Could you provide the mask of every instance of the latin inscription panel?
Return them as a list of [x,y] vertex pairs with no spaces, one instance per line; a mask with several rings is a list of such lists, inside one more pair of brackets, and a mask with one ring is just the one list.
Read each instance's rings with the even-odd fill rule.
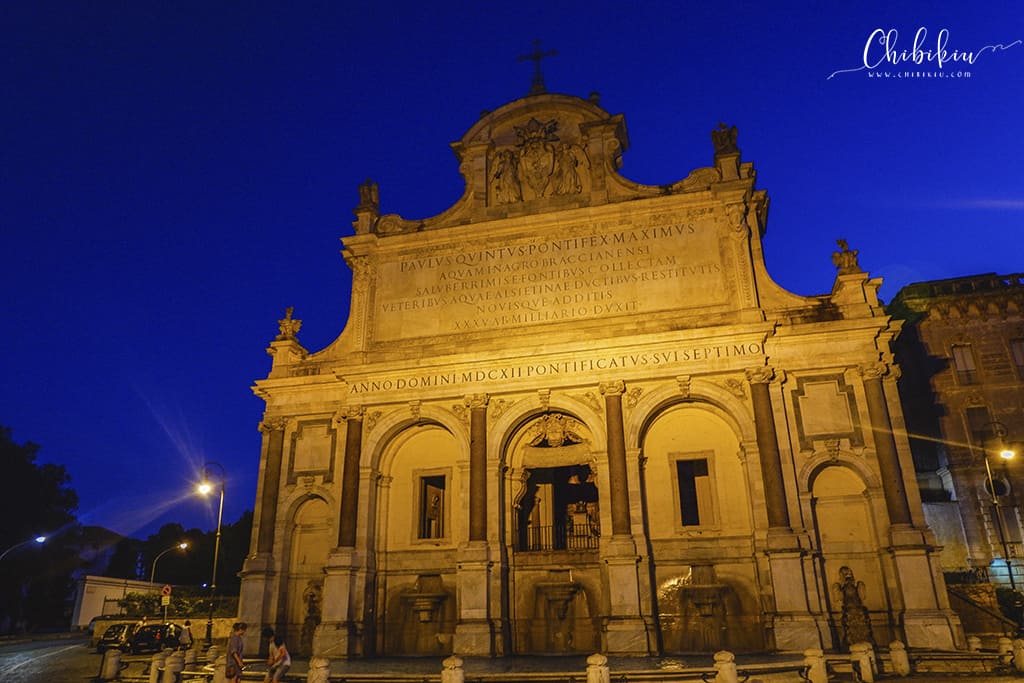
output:
[[690,309],[726,303],[725,269],[720,252],[716,224],[709,216],[690,220],[646,226],[625,225],[614,230],[514,242],[503,246],[454,248],[380,264],[375,299],[376,340],[381,341],[511,328],[558,322],[569,322],[613,316],[648,315],[656,311]]

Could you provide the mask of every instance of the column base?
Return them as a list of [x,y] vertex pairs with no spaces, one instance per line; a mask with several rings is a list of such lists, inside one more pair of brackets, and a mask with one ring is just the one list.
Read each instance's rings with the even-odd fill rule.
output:
[[315,630],[313,638],[313,648],[314,656],[330,659],[349,658],[357,654],[356,649],[357,639],[353,636],[351,624],[339,622],[329,623],[324,622],[318,625]]
[[474,620],[461,623],[456,626],[453,644],[454,653],[460,655],[493,656],[494,652],[493,644],[494,640],[494,633],[488,621],[478,621]]
[[644,656],[653,654],[647,629],[643,620],[639,618],[624,618],[610,620],[605,628],[603,653],[614,655],[623,655]]
[[831,649],[831,640],[829,626],[826,618],[813,615],[776,615],[771,617],[774,636],[774,647],[777,652],[802,652],[809,648]]
[[966,641],[961,623],[958,616],[953,611],[935,610],[906,610],[902,616],[902,624],[907,647],[925,647],[933,649],[966,649]]

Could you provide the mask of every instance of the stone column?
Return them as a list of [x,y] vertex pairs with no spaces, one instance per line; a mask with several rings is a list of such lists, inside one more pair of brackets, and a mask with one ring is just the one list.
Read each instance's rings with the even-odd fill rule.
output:
[[604,382],[599,385],[599,390],[605,398],[605,405],[607,429],[607,451],[609,475],[609,489],[611,500],[612,533],[616,536],[631,536],[631,527],[627,468],[622,403],[622,395],[624,391],[624,384],[621,380],[614,382]]
[[746,375],[751,391],[760,464],[765,496],[765,502],[770,530],[790,532],[790,521],[785,489],[781,457],[775,425],[769,385],[774,376],[774,371],[767,367],[758,367],[746,370]]
[[[254,548],[255,552],[245,559],[241,573],[242,577],[239,600],[239,618],[249,623],[267,623],[275,620],[272,614],[277,580],[275,570],[274,545],[281,481],[285,433],[289,421],[286,417],[264,418],[258,429],[263,433],[264,449],[263,453],[264,465],[261,475],[258,527],[255,531]],[[259,646],[259,629],[253,629],[245,638],[246,649],[253,649]]]
[[457,551],[457,586],[459,621],[456,627],[453,646],[456,654],[492,656],[495,651],[494,635],[490,616],[491,588],[490,573],[492,565],[487,537],[488,528],[487,483],[487,406],[489,397],[486,393],[465,396],[464,403],[470,414],[469,513],[469,542]]
[[904,639],[908,647],[927,647],[949,649],[963,647],[965,638],[959,619],[944,600],[945,588],[937,555],[933,555],[925,533],[914,527],[883,383],[890,367],[881,362],[861,367],[866,406],[874,443],[883,494],[890,523],[889,546],[896,577],[890,601],[896,611],[900,610]]
[[871,426],[887,510],[892,525],[912,526],[912,520],[891,422],[881,378],[889,371],[884,362],[874,365],[861,368],[868,413]]
[[260,509],[260,523],[257,540],[257,553],[271,553],[273,548],[284,446],[284,432],[288,421],[284,418],[261,421],[259,428],[265,435],[267,441],[266,464],[263,474],[263,484]]
[[335,429],[345,424],[346,432],[343,462],[338,534],[338,546],[329,553],[324,570],[325,575],[322,596],[322,620],[314,632],[313,643],[314,655],[330,654],[334,657],[348,658],[362,649],[356,641],[356,633],[351,612],[352,595],[355,573],[360,561],[356,547],[359,488],[359,473],[361,461],[363,406],[347,405],[341,407],[334,417]]
[[640,611],[640,587],[639,558],[631,532],[629,489],[622,404],[622,396],[625,390],[624,382],[620,380],[599,383],[599,391],[605,398],[605,409],[607,440],[608,480],[612,525],[612,536],[600,543],[610,612],[605,626],[603,651],[612,654],[642,655],[651,653],[647,630]]
[[341,497],[338,547],[355,547],[358,512],[359,484],[359,473],[361,457],[362,428],[364,409],[360,407],[347,407],[339,416],[346,422],[346,435]]
[[470,410],[470,457],[469,536],[470,542],[487,542],[487,412],[488,394],[476,394],[465,399],[465,404]]

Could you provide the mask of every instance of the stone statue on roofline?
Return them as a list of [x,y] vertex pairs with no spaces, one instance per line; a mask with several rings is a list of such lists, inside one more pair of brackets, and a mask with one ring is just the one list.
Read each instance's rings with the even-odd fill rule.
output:
[[274,341],[297,341],[297,335],[301,327],[302,321],[292,317],[294,307],[287,307],[285,317],[278,321],[279,325],[279,334]]
[[370,209],[379,213],[379,189],[377,184],[368,178],[365,182],[359,185],[360,207]]
[[714,148],[715,157],[716,155],[739,153],[737,142],[738,131],[736,126],[729,127],[724,123],[719,122],[717,129],[711,131],[711,136]]
[[858,263],[858,258],[859,250],[850,250],[846,239],[839,239],[835,242],[840,247],[840,251],[833,252],[832,257],[832,261],[838,270],[839,275],[859,273],[863,272]]

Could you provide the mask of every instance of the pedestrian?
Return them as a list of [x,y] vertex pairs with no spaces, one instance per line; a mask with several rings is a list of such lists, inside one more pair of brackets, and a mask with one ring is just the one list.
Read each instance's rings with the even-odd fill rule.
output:
[[193,642],[193,638],[191,632],[191,624],[190,620],[186,620],[179,636],[179,644],[182,650],[187,650],[191,648]]
[[270,664],[265,678],[265,683],[279,683],[290,668],[291,664],[290,654],[281,635],[274,635],[272,639],[270,650],[271,656],[267,658]]
[[226,670],[226,680],[235,683],[240,683],[244,665],[242,657],[243,649],[243,636],[247,628],[246,622],[236,622],[233,626],[231,635],[228,640]]

